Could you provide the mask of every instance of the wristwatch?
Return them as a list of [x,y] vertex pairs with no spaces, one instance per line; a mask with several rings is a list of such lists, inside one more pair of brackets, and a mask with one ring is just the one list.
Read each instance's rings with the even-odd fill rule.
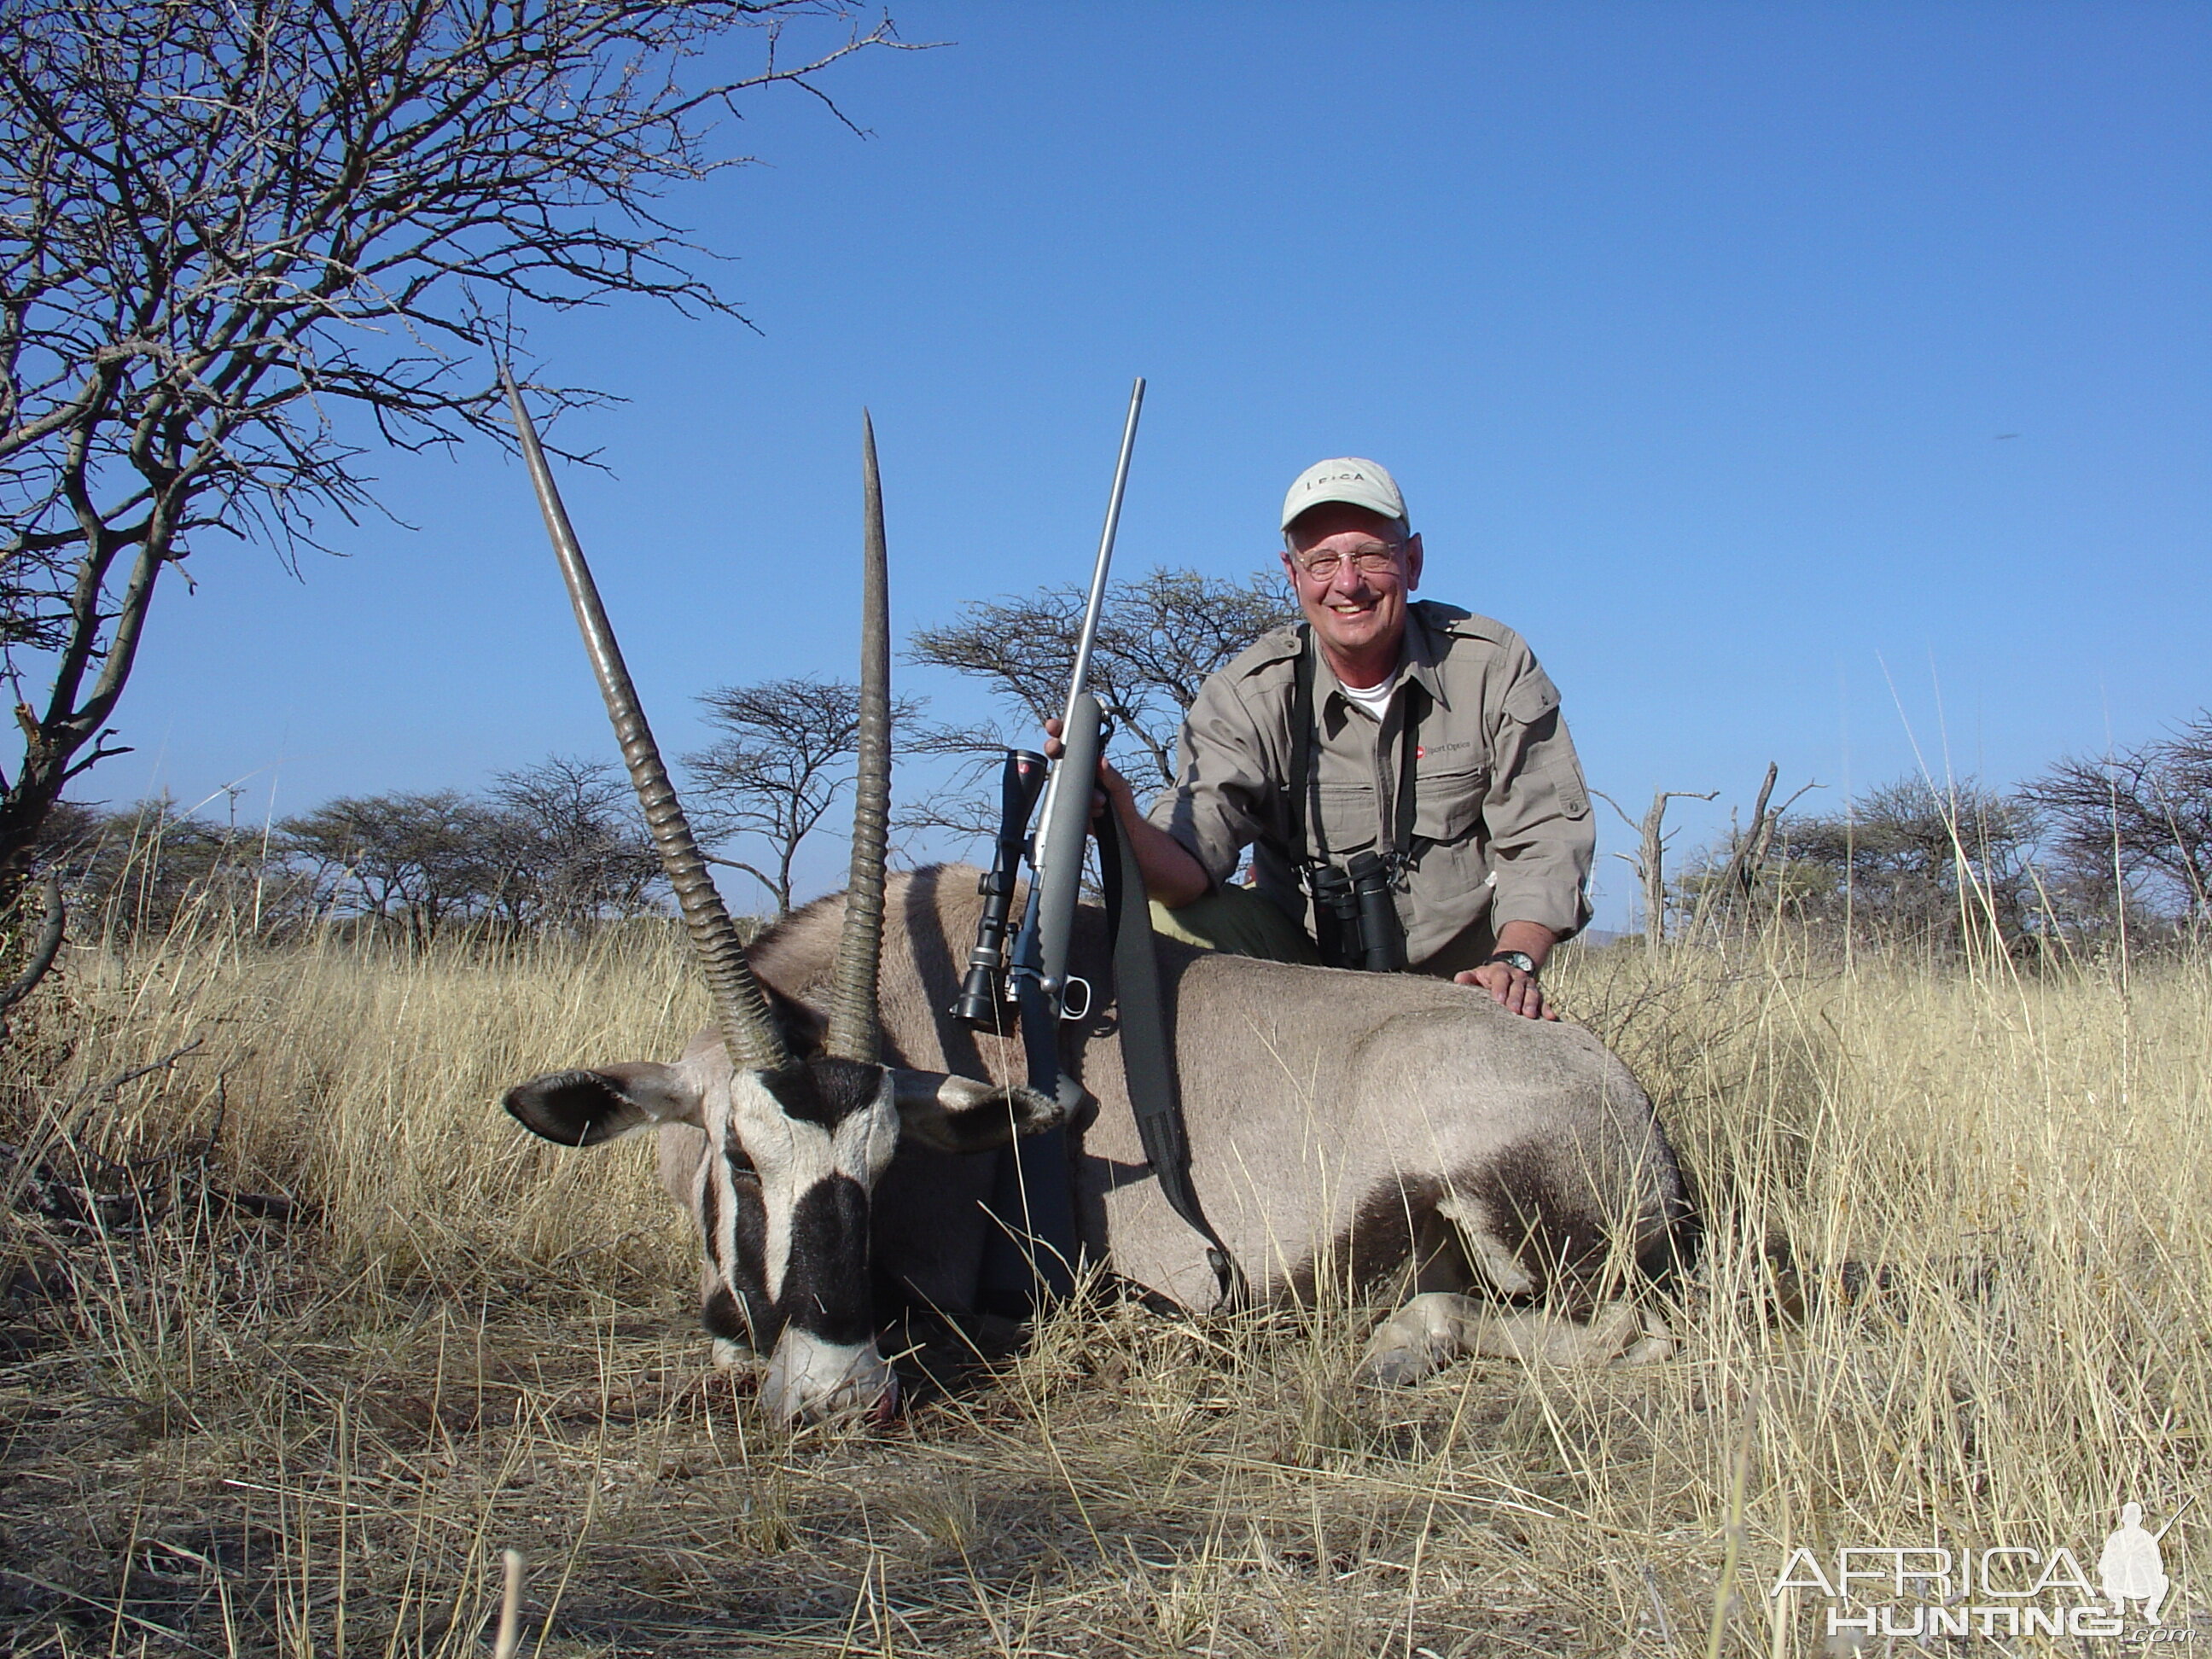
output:
[[1493,952],[1477,965],[1489,965],[1492,963],[1503,963],[1534,977],[1538,971],[1535,961],[1528,953],[1516,950],[1503,950]]

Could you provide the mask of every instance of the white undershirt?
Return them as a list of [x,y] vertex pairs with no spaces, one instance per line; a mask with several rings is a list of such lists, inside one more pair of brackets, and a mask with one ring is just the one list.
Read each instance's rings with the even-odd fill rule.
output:
[[1403,671],[1401,666],[1396,669],[1382,682],[1370,688],[1354,688],[1340,682],[1340,687],[1345,696],[1364,708],[1380,723],[1384,718],[1389,702]]

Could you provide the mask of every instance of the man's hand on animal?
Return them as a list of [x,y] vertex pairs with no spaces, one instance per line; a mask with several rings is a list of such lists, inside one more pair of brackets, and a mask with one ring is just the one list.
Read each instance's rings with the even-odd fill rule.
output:
[[[1455,983],[1477,987],[1487,992],[1495,1002],[1512,1012],[1528,1018],[1556,1021],[1560,1017],[1547,1000],[1537,976],[1555,939],[1550,930],[1531,923],[1516,921],[1506,923],[1498,934],[1499,951],[1492,960],[1454,975]],[[1527,958],[1530,966],[1496,958],[1514,955]]]

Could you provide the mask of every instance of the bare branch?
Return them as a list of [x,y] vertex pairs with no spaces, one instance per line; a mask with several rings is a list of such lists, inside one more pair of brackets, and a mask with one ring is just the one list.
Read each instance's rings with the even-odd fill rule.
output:
[[[44,918],[41,933],[29,953],[25,968],[17,977],[0,991],[0,1016],[25,999],[50,970],[58,953],[66,932],[67,913],[59,875],[49,874],[42,884],[44,895]],[[0,1037],[6,1035],[5,1018],[0,1018]]]
[[[417,451],[480,435],[510,444],[487,358],[521,355],[521,316],[640,297],[695,314],[739,314],[664,207],[667,192],[747,159],[720,143],[746,97],[781,86],[815,97],[849,129],[821,77],[855,53],[901,46],[888,18],[871,22],[836,0],[576,0],[554,7],[491,0],[265,0],[251,6],[194,6],[151,0],[15,0],[0,8],[0,673],[45,672],[46,690],[0,808],[0,902],[24,881],[38,828],[67,781],[118,750],[103,743],[162,574],[212,532],[265,544],[288,561],[376,507],[362,461],[380,443]],[[744,31],[761,47],[732,74],[726,40]],[[539,389],[556,409],[593,401],[586,391]]]

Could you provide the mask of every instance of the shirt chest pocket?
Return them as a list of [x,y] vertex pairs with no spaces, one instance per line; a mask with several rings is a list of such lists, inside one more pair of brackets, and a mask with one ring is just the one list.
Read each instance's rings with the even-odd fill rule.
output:
[[1346,781],[1322,781],[1316,787],[1317,813],[1322,838],[1331,857],[1340,860],[1343,854],[1376,845],[1379,825],[1376,792],[1372,785]]
[[1416,836],[1434,842],[1454,842],[1467,837],[1478,825],[1490,781],[1489,768],[1480,761],[1469,758],[1462,763],[1421,769],[1416,775],[1413,830]]

